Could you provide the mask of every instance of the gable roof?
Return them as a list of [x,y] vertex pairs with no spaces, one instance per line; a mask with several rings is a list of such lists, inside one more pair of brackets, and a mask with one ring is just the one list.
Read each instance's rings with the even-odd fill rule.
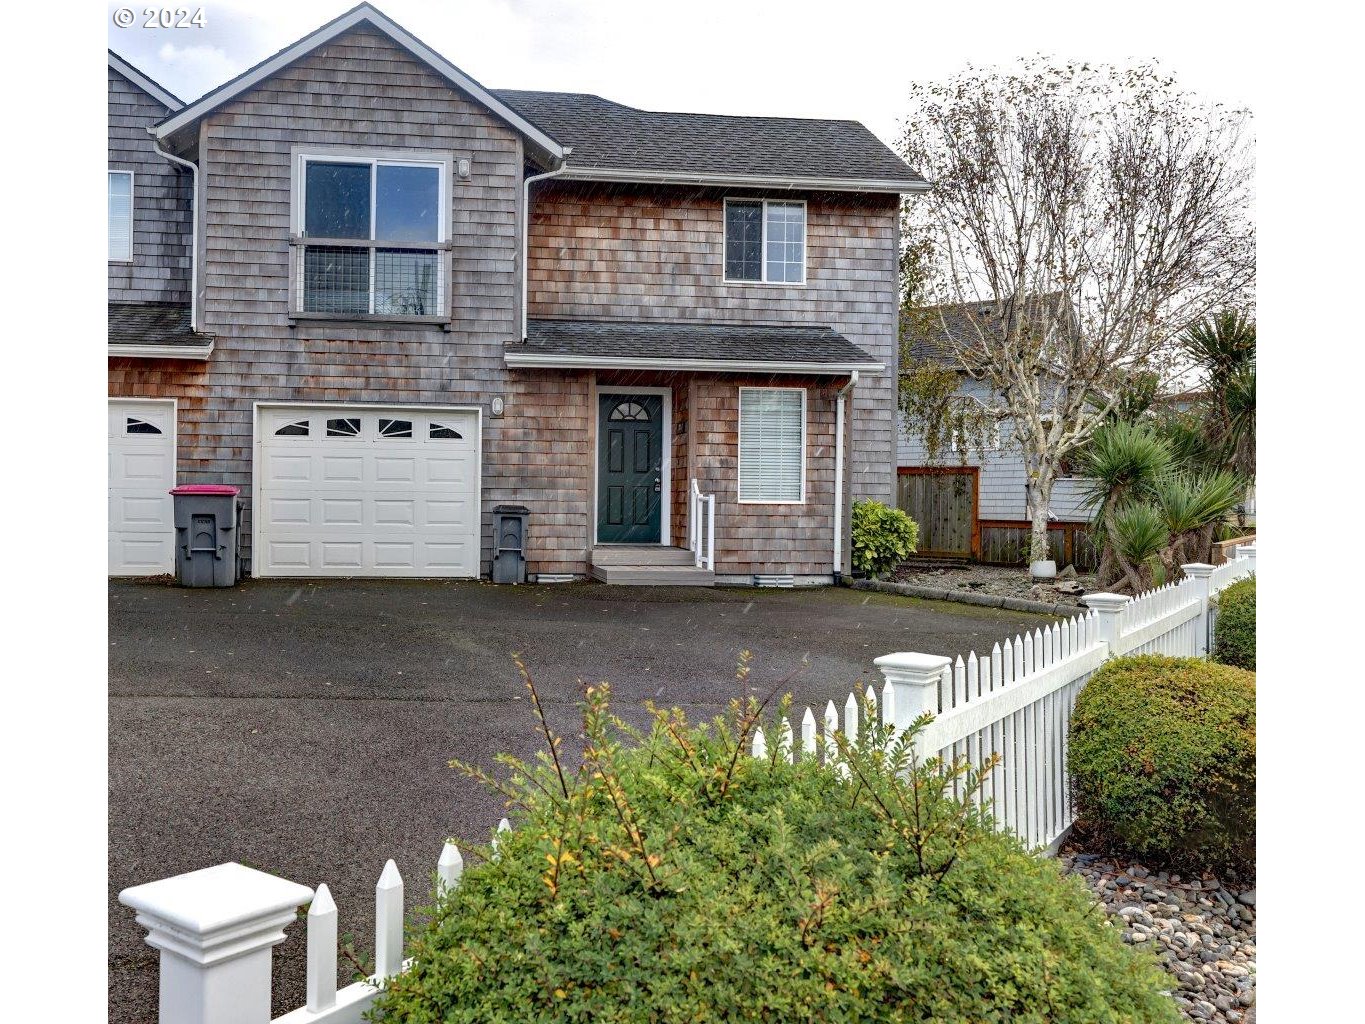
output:
[[184,102],[112,50],[108,50],[108,66],[133,84],[156,100],[172,112],[179,110],[184,106]]
[[317,48],[362,24],[367,24],[387,36],[452,84],[470,96],[556,161],[566,154],[561,144],[526,117],[368,3],[362,3],[162,120],[153,129],[158,139],[163,140],[207,115]]
[[[978,340],[979,324],[984,324],[997,313],[993,298],[969,302],[926,306],[903,312],[901,318],[901,335],[906,344],[903,351],[908,360],[957,365],[956,350],[974,346]],[[1059,302],[1061,295],[1055,292],[1034,298],[1030,304],[1035,307],[1035,315],[1047,315],[1049,304]]]
[[864,191],[911,192],[928,188],[927,182],[864,126],[857,121],[662,112],[637,109],[590,94],[499,89],[494,93],[573,148],[568,171],[560,177],[591,180],[658,181],[669,183],[841,188]]
[[730,372],[782,372],[839,375],[855,370],[873,374],[882,372],[886,366],[828,326],[812,324],[756,325],[705,322],[607,321],[560,319],[531,319],[525,341],[509,345],[504,352],[508,367],[526,367],[703,370]]

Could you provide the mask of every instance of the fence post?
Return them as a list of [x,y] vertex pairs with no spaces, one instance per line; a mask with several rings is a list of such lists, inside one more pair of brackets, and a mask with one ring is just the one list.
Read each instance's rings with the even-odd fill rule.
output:
[[893,723],[897,733],[906,729],[923,713],[939,714],[939,686],[945,668],[951,664],[949,657],[910,652],[901,652],[885,655],[875,659],[874,663],[884,676],[893,696]]
[[147,943],[160,950],[160,985],[159,1018],[161,1024],[269,1024],[271,1016],[271,948],[286,938],[284,928],[295,920],[297,908],[314,898],[311,888],[232,862],[129,888],[120,893],[119,901],[135,910],[138,922],[148,930]]
[[1241,558],[1249,559],[1249,567],[1253,574],[1256,570],[1256,544],[1253,540],[1252,544],[1240,545],[1234,549],[1234,560]]
[[1216,567],[1205,563],[1193,563],[1180,566],[1186,577],[1194,581],[1194,588],[1201,598],[1201,611],[1196,632],[1196,656],[1204,656],[1208,654],[1209,646],[1211,586],[1211,577]]
[[1107,657],[1113,657],[1120,653],[1118,644],[1120,638],[1119,623],[1120,613],[1133,599],[1127,596],[1109,593],[1098,593],[1084,596],[1081,600],[1089,608],[1095,609],[1098,613],[1098,628],[1099,638],[1108,644]]

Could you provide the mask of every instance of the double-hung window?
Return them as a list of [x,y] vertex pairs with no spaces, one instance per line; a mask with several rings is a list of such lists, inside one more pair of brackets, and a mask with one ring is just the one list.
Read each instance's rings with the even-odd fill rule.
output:
[[133,171],[108,170],[108,261],[129,262],[132,258],[133,180]]
[[804,503],[805,435],[805,390],[799,388],[740,387],[739,395],[739,501],[748,503]]
[[371,158],[365,156],[300,154],[295,178],[296,310],[303,313],[362,316],[443,318],[447,315],[448,169],[445,160]]
[[726,200],[725,205],[724,277],[726,281],[782,284],[803,284],[805,280],[805,260],[806,206],[804,202],[761,200]]

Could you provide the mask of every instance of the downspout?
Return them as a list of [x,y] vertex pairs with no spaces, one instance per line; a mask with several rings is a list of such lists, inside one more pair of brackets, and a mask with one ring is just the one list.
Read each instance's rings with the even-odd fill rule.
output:
[[198,225],[197,210],[198,188],[198,170],[197,165],[163,150],[153,134],[152,141],[154,150],[162,157],[175,164],[189,169],[192,177],[191,220],[191,332],[198,333],[199,320],[198,311],[199,306],[198,283]]
[[860,373],[856,370],[852,370],[848,381],[836,395],[836,462],[834,514],[833,561],[833,579],[836,584],[840,582],[842,575],[842,535],[843,489],[844,481],[845,407],[846,397],[858,384]]
[[534,183],[557,176],[568,170],[567,158],[572,152],[572,147],[564,147],[559,167],[544,173],[528,176],[523,182],[523,198],[521,236],[521,341],[526,342],[528,334],[528,326],[529,250],[530,200],[530,186]]

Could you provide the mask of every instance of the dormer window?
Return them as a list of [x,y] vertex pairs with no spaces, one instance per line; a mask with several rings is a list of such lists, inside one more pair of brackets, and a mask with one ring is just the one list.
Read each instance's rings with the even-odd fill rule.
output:
[[724,278],[728,282],[803,284],[805,280],[806,203],[802,202],[732,199],[725,202]]
[[447,317],[449,176],[446,161],[347,154],[343,155],[299,155],[295,183],[295,311],[323,316],[443,319]]

